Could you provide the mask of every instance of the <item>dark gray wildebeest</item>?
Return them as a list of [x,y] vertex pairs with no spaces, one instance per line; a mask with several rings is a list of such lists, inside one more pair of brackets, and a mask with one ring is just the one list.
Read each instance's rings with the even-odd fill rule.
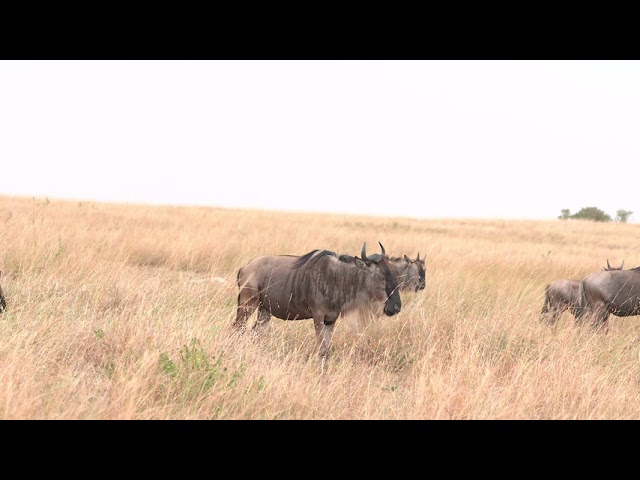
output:
[[314,250],[302,256],[287,255],[258,257],[239,270],[237,279],[239,288],[237,314],[234,327],[244,330],[249,317],[258,308],[257,320],[253,328],[262,328],[269,322],[271,315],[284,320],[299,320],[313,318],[316,335],[318,356],[323,360],[327,357],[336,320],[341,315],[354,311],[369,311],[378,316],[381,307],[386,315],[392,316],[401,311],[401,302],[397,280],[385,255],[366,256],[366,241],[362,249],[361,258],[345,256],[338,257],[334,252],[323,250]]
[[[2,289],[1,284],[0,287],[0,313],[2,313],[6,308],[6,302]],[[0,281],[1,279],[1,271],[0,273]]]
[[[576,318],[579,295],[579,289],[580,281],[571,279],[559,279],[545,286],[545,299],[541,314],[541,321],[550,325],[554,325],[562,313],[568,309]],[[624,264],[624,260],[620,267],[611,267],[607,259],[607,266],[602,268],[605,271],[622,270]]]
[[581,321],[588,317],[592,318],[592,325],[596,330],[601,329],[606,333],[608,329],[608,319],[610,314],[620,317],[640,315],[640,267],[626,270],[616,270],[595,272],[588,275],[581,280],[579,285],[576,321]]
[[415,291],[426,289],[425,261],[424,259],[420,259],[419,252],[415,260],[410,259],[407,255],[400,257],[391,257],[390,260],[391,266],[398,281],[402,291],[414,290]]

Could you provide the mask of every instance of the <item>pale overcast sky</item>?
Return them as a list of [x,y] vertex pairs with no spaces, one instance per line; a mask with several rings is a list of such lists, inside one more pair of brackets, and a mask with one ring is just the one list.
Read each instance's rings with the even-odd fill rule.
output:
[[0,61],[0,194],[124,202],[355,213],[433,218],[439,217],[555,219],[563,208],[597,207],[614,217],[618,209],[633,210],[633,220],[640,218],[640,195],[636,186],[640,171],[640,61]]

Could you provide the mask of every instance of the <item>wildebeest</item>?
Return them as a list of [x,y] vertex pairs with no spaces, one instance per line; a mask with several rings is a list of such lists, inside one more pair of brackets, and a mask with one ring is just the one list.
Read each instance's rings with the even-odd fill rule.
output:
[[[579,289],[580,281],[571,279],[559,279],[545,286],[545,299],[541,314],[541,321],[553,326],[560,316],[565,310],[569,309],[576,319],[579,296]],[[607,258],[607,266],[602,269],[605,271],[622,270],[624,264],[624,260],[620,267],[611,267]]]
[[608,319],[610,314],[622,317],[640,315],[640,267],[626,270],[608,270],[591,273],[582,279],[579,285],[576,321],[583,320],[590,315],[593,319],[593,326],[597,329],[602,328],[605,332],[608,331]]
[[399,283],[401,290],[412,290],[416,291],[426,289],[426,284],[425,263],[424,259],[420,259],[419,252],[416,259],[412,261],[406,254],[402,257],[391,257],[390,261],[392,269]]
[[565,310],[570,309],[574,315],[578,297],[579,281],[571,279],[559,279],[545,286],[545,298],[541,314],[541,321],[551,325],[555,324],[558,318]]
[[314,250],[302,256],[284,255],[258,257],[239,270],[237,279],[239,288],[237,314],[234,327],[244,329],[248,319],[257,308],[257,320],[253,328],[266,326],[272,315],[283,320],[299,320],[313,318],[316,335],[318,356],[322,359],[327,358],[335,323],[338,317],[352,311],[365,309],[377,315],[381,306],[386,315],[392,316],[401,311],[401,302],[397,280],[381,245],[383,255],[366,256],[366,241],[362,247],[361,258],[344,256],[339,257],[333,252],[325,250]]
[[[0,286],[0,313],[6,310],[6,302],[1,285]],[[1,279],[1,274],[2,272],[0,270],[0,281]]]

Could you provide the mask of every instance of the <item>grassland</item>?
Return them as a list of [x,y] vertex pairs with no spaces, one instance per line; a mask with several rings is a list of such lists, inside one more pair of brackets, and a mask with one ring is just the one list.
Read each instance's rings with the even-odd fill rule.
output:
[[[573,221],[429,220],[180,207],[123,205],[0,196],[0,268],[8,309],[0,318],[0,419],[638,419],[640,415],[640,317],[611,318],[608,336],[575,326],[569,312],[553,328],[538,322],[545,284],[557,278],[579,278],[607,263],[640,266],[640,225]],[[237,269],[261,254],[303,254],[318,247],[356,255],[365,240],[371,247],[381,240],[390,254],[426,255],[427,290],[403,295],[403,311],[395,317],[382,317],[363,325],[348,316],[337,321],[328,373],[319,375],[312,321],[285,322],[274,318],[263,337],[237,336],[230,327],[235,314]]]

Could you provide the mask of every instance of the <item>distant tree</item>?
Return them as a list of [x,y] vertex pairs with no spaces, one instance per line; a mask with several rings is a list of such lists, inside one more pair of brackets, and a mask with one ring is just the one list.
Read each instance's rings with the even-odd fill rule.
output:
[[560,219],[568,219],[571,217],[570,213],[570,209],[562,209],[561,212],[561,216],[557,217]]
[[626,223],[629,218],[633,213],[632,211],[622,210],[618,210],[617,213],[615,220],[617,222]]
[[594,221],[603,222],[611,221],[611,217],[607,214],[601,210],[595,207],[585,207],[578,212],[570,216],[570,218],[577,219],[585,219]]

